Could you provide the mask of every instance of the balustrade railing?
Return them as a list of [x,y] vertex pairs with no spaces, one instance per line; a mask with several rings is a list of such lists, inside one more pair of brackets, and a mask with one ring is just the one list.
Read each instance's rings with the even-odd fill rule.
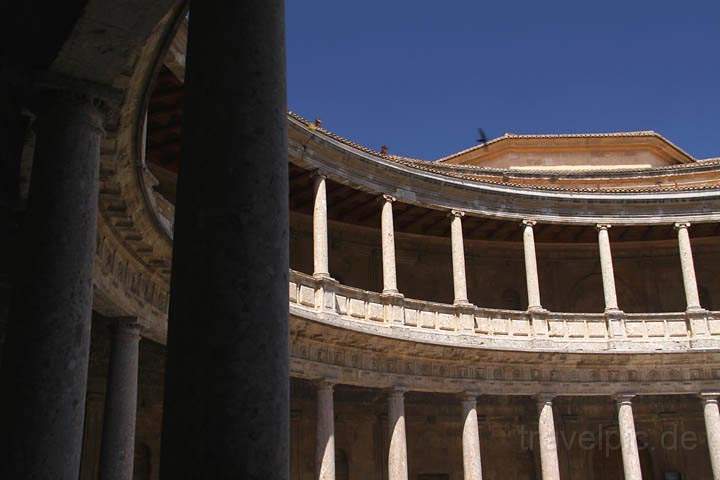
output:
[[485,308],[468,305],[452,305],[372,292],[340,284],[332,279],[318,278],[291,270],[289,289],[291,313],[301,316],[305,315],[381,333],[384,328],[389,332],[398,327],[404,327],[410,333],[434,333],[445,338],[455,336],[457,342],[477,342],[490,348],[529,349],[536,348],[545,349],[569,345],[571,350],[586,350],[623,349],[656,351],[719,348],[720,344],[720,312],[705,311],[693,313],[684,312],[615,314],[595,313],[573,313],[542,311],[521,311]]

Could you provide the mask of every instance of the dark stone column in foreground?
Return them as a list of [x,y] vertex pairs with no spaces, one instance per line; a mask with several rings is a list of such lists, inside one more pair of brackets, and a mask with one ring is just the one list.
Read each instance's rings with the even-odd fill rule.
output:
[[102,115],[93,100],[83,95],[64,92],[48,92],[43,96],[37,120],[37,140],[28,207],[22,230],[19,268],[14,280],[7,336],[2,367],[3,386],[0,434],[3,438],[0,478],[27,479],[74,479],[78,477],[80,464],[89,351],[92,302],[92,271],[96,240],[98,196],[98,172],[102,126]]
[[178,183],[167,353],[166,381],[160,474],[163,479],[215,479],[284,480],[288,478],[289,452],[288,285],[288,198],[284,28],[284,0],[225,0],[191,3],[182,152]]
[[138,390],[138,373],[140,328],[136,318],[118,318],[112,327],[111,338],[111,350],[106,393],[100,464],[101,480],[132,480],[135,442],[136,414]]

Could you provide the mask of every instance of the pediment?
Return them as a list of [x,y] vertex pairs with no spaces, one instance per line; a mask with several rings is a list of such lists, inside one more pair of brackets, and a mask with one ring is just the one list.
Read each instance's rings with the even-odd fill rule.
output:
[[607,170],[641,169],[695,162],[694,158],[655,132],[623,132],[607,134],[543,135],[522,135],[508,134],[488,142],[438,160],[443,163],[518,170],[577,171],[602,169]]

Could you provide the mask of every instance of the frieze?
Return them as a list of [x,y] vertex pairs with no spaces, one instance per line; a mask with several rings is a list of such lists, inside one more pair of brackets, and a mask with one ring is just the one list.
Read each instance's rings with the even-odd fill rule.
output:
[[310,339],[295,337],[291,347],[291,368],[293,376],[312,379],[330,375],[339,382],[372,387],[385,388],[392,385],[402,385],[418,391],[459,392],[467,390],[469,385],[483,392],[492,392],[506,394],[532,394],[547,390],[571,394],[609,395],[613,393],[629,390],[651,394],[694,393],[716,384],[720,376],[716,367],[702,369],[692,366],[686,366],[670,369],[666,375],[662,375],[653,367],[608,370],[584,368],[576,365],[566,368],[541,368],[529,365],[507,366],[490,366],[492,376],[486,377],[486,368],[467,367],[462,360],[439,363],[435,360],[392,356],[392,349],[384,353],[363,351],[353,348],[323,343]]

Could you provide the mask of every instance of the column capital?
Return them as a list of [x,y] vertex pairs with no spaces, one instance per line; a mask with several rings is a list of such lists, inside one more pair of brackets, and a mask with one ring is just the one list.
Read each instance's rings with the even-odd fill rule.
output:
[[460,218],[464,216],[465,216],[465,212],[460,210],[452,209],[449,215],[452,216]]
[[327,175],[325,173],[318,169],[317,169],[313,171],[312,172],[311,176],[317,181],[325,180],[327,179]]
[[536,402],[539,406],[548,404],[552,405],[552,402],[557,395],[553,393],[543,392],[544,393],[540,393],[535,396]]
[[606,230],[606,231],[610,229],[612,226],[611,224],[607,224],[599,223],[600,224],[596,224],[596,229],[599,231]]
[[528,219],[523,219],[521,223],[523,227],[527,227],[528,226],[532,227],[536,225],[537,223],[537,221],[536,220]]
[[475,403],[477,402],[477,398],[482,395],[480,392],[476,391],[464,391],[460,393],[462,403],[465,403],[470,402]]
[[397,385],[399,386],[394,386],[390,387],[389,392],[389,396],[392,398],[404,398],[404,394],[408,391],[408,388],[404,386],[401,386]]
[[614,395],[614,398],[618,406],[623,405],[631,405],[632,401],[632,399],[637,395],[634,393],[619,393]]
[[113,319],[110,327],[113,334],[126,335],[139,338],[140,337],[141,327],[138,321],[137,317],[131,316],[126,317],[118,317]]
[[689,222],[677,222],[673,225],[676,230],[685,229],[689,229],[691,225],[691,223]]
[[337,383],[334,379],[324,378],[320,378],[322,379],[318,379],[314,382],[318,390],[330,390],[332,391]]
[[700,392],[698,395],[704,403],[717,403],[720,398],[720,391],[709,391],[707,392]]
[[390,194],[383,194],[382,197],[385,201],[386,202],[393,203],[397,200],[396,197]]
[[39,114],[51,105],[59,103],[86,109],[88,123],[99,133],[104,135],[106,126],[116,124],[119,118],[123,97],[123,92],[117,88],[51,71],[37,73],[34,84],[34,96],[30,100],[29,107],[33,114]]

